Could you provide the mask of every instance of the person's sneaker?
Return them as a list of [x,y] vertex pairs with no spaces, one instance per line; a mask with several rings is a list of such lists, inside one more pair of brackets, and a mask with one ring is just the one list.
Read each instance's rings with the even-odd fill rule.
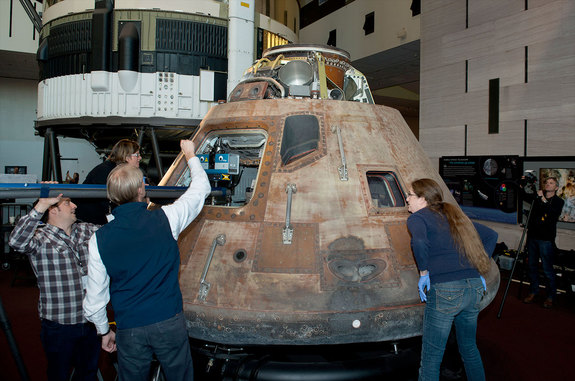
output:
[[525,299],[524,297],[523,302],[527,304],[530,304],[534,302],[536,297],[536,294],[529,294]]
[[552,308],[553,306],[553,299],[549,298],[548,298],[544,301],[543,306],[545,308]]

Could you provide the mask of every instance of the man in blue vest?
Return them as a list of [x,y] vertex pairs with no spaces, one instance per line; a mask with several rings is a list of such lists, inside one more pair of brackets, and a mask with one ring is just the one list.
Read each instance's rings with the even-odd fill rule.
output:
[[[121,379],[132,380],[147,380],[152,359],[155,353],[168,380],[193,380],[193,368],[183,310],[182,296],[178,280],[180,257],[177,241],[179,235],[200,212],[207,196],[211,190],[207,176],[195,154],[194,143],[183,139],[180,144],[191,173],[191,182],[187,191],[174,203],[155,210],[148,210],[144,201],[146,197],[142,171],[129,165],[119,165],[108,175],[107,186],[108,198],[119,206],[113,210],[114,219],[97,231],[90,240],[87,290],[84,300],[84,311],[87,319],[95,324],[98,333],[102,338],[102,348],[110,353],[118,348],[118,371]],[[106,307],[111,298],[118,332],[109,329]]]

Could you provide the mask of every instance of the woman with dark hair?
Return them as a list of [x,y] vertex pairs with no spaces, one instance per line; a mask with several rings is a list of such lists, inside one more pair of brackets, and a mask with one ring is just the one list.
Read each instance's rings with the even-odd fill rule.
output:
[[[126,163],[134,167],[139,168],[139,164],[141,160],[140,147],[138,143],[129,139],[122,139],[115,144],[106,160],[92,169],[88,174],[83,184],[106,184],[107,178],[110,172],[119,164]],[[106,215],[110,213],[110,202],[106,199],[78,199],[77,204],[76,216],[80,221],[102,225],[107,222]]]
[[137,168],[139,167],[139,163],[141,159],[140,152],[139,153],[140,147],[137,142],[127,139],[122,139],[115,144],[107,158],[107,160],[93,168],[88,174],[83,184],[106,184],[107,177],[109,174],[118,164],[127,163]]
[[497,233],[481,224],[473,223],[456,205],[443,201],[442,191],[438,183],[431,179],[421,179],[413,182],[407,195],[408,209],[410,213],[407,223],[411,237],[411,246],[420,272],[419,291],[422,302],[426,302],[424,314],[421,365],[419,372],[419,380],[439,380],[440,367],[448,337],[453,323],[455,324],[458,347],[464,363],[468,381],[484,380],[485,376],[481,357],[476,344],[476,333],[480,302],[486,287],[483,275],[488,273],[491,265],[490,257],[496,245]]

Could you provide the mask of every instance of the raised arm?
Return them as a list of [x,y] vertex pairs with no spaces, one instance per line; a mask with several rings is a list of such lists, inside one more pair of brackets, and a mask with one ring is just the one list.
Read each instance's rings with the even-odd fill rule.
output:
[[191,176],[191,181],[186,192],[176,200],[173,204],[162,207],[169,221],[173,236],[176,240],[179,235],[193,220],[201,212],[206,198],[211,191],[211,189],[208,178],[199,160],[196,156],[194,143],[190,140],[182,140],[180,144],[187,161]]
[[34,238],[37,228],[42,225],[41,218],[51,205],[57,204],[62,199],[62,193],[59,196],[50,198],[40,198],[37,203],[31,211],[20,219],[12,231],[9,238],[9,245],[17,251],[28,254],[34,254],[41,243]]

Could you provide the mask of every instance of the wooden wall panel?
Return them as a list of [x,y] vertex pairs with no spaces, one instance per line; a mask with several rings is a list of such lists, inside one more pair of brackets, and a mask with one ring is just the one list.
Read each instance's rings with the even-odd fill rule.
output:
[[[527,84],[512,86],[504,88],[501,94],[501,104],[500,109],[501,115],[501,119],[507,120],[518,119],[542,119],[555,120],[560,119],[571,122],[575,128],[575,121],[573,117],[575,106],[575,73],[570,76],[562,78],[562,80],[540,80],[531,82]],[[574,131],[573,139],[575,138],[575,129]],[[570,143],[575,143],[572,139]]]
[[[456,126],[450,126],[440,127],[432,129],[420,130],[420,140],[425,141],[424,149],[430,158],[438,158],[441,156],[447,156],[464,155],[465,149],[464,143],[465,141],[465,129],[464,125],[460,125]],[[432,160],[432,163],[438,165],[438,160]]]
[[468,140],[467,155],[523,155],[524,147],[524,121],[509,121],[507,122],[500,122],[499,134],[489,134],[487,126],[485,123],[477,125],[468,125]]
[[436,98],[456,94],[461,94],[465,89],[465,63],[460,62],[455,64],[438,67],[428,71],[429,78],[425,85],[420,87],[420,98],[424,96],[432,101],[438,99]]
[[463,124],[472,125],[483,125],[487,131],[489,115],[488,116],[489,108],[489,93],[488,89],[476,91],[461,96],[465,101],[464,106],[458,110],[454,110],[460,118]]
[[[463,153],[462,137],[464,125],[468,125],[468,140],[467,151],[469,155],[496,154],[524,154],[524,125],[526,119],[529,130],[527,155],[572,155],[575,143],[575,3],[571,0],[530,0],[526,11],[524,0],[497,1],[493,0],[476,0],[468,2],[469,28],[465,28],[465,1],[431,0],[422,3],[421,54],[420,142],[432,160],[443,156]],[[489,96],[488,98],[489,79],[500,78],[500,101],[499,106],[500,134],[487,135]],[[467,59],[468,89],[465,93],[465,63]],[[525,49],[527,45],[527,84]]]
[[573,124],[574,116],[569,120],[558,121],[548,120],[536,120],[528,121],[527,134],[527,156],[571,156],[574,154],[573,143],[575,131]]
[[[572,31],[570,34],[557,37],[549,41],[533,44],[528,47],[528,81],[547,80],[551,78],[558,78],[572,76],[575,70],[575,43]],[[575,24],[575,20],[571,21]]]
[[469,76],[468,83],[468,91],[473,92],[479,90],[489,90],[489,80],[496,78],[500,78],[500,86],[503,87],[511,85],[524,83],[525,63],[524,65],[525,50],[524,46],[518,48],[509,50],[500,54],[483,56],[469,60],[468,69]]
[[494,27],[492,23],[489,23],[465,29],[464,25],[459,31],[443,36],[442,41],[443,60],[447,63],[451,63],[459,61],[465,61],[465,59],[471,59],[492,54],[499,50],[496,35],[497,31]]
[[[428,103],[425,110],[427,114],[433,117],[433,121],[426,124],[426,129],[434,130],[434,129],[457,124],[464,118],[458,117],[460,113],[453,113],[451,109],[455,107],[460,109],[464,104],[463,99],[454,95],[450,96],[446,96],[438,97]],[[420,137],[420,141],[426,149],[424,141],[421,141],[421,134]]]
[[471,28],[475,26],[495,22],[502,18],[516,15],[525,9],[525,0],[507,0],[503,1],[499,0],[482,0],[480,1],[468,1],[469,7],[468,13],[469,15],[469,27]]
[[[426,103],[425,108],[421,108],[419,112],[426,112],[426,114],[431,116],[426,123],[426,129],[432,129],[440,128],[444,126],[480,124],[487,126],[488,120],[488,90],[464,94],[455,94],[448,96],[438,97],[432,101]],[[425,150],[427,142],[421,139],[420,140]]]
[[421,17],[421,30],[426,29],[425,37],[421,32],[421,40],[426,39],[432,40],[443,36],[447,33],[458,31],[465,27],[465,2],[460,0],[437,0],[435,1],[422,1],[422,15],[425,10],[425,18]]

